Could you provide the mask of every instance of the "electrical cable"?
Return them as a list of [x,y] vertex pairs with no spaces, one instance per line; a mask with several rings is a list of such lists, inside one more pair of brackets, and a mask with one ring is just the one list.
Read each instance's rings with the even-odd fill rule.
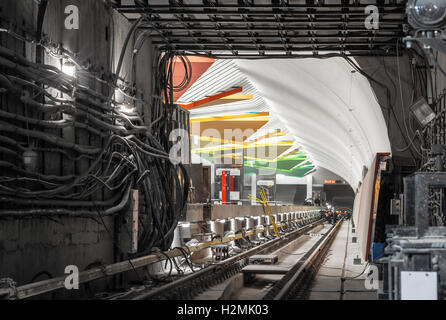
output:
[[[117,82],[121,80],[120,74],[129,41],[146,18],[141,18],[130,29],[120,55],[114,77],[104,80],[97,77],[78,64],[75,57],[62,48],[51,48],[47,38],[37,43],[49,54],[59,59],[67,59],[97,82],[108,85],[109,93],[104,95],[81,84],[73,77],[67,76],[56,67],[31,62],[10,49],[0,46],[0,66],[5,72],[0,77],[0,93],[20,104],[26,104],[29,111],[25,115],[13,114],[5,110],[0,110],[0,140],[7,144],[0,149],[1,154],[0,169],[14,173],[3,176],[0,180],[0,197],[11,204],[8,210],[0,209],[0,218],[10,218],[67,216],[93,218],[99,214],[90,209],[97,206],[104,216],[121,214],[128,207],[131,189],[138,189],[141,195],[139,222],[141,226],[137,244],[141,252],[157,247],[167,251],[173,239],[173,232],[180,218],[185,212],[189,189],[189,179],[186,169],[182,164],[174,165],[170,162],[168,151],[172,144],[166,133],[174,129],[173,120],[174,112],[173,91],[183,89],[189,85],[191,77],[191,63],[186,57],[180,57],[178,61],[186,68],[185,77],[177,84],[173,84],[172,74],[177,57],[170,54],[160,54],[154,59],[153,72],[153,96],[149,103],[133,95]],[[89,161],[89,165],[76,176],[47,175],[26,167],[25,162],[26,152],[32,152],[35,157],[41,158],[47,153],[57,153],[67,161]],[[120,110],[120,104],[113,99],[114,89],[121,92],[133,102],[141,102],[144,106],[151,109],[152,118],[149,124],[136,111],[129,113]],[[55,131],[47,132],[45,128],[86,130],[97,143],[81,145],[63,138]],[[108,193],[102,201],[91,200],[107,189]],[[146,37],[141,36],[137,46],[141,46]],[[20,143],[10,137],[15,135],[19,138]],[[29,141],[22,142],[21,136]],[[54,92],[61,92],[55,97]]]

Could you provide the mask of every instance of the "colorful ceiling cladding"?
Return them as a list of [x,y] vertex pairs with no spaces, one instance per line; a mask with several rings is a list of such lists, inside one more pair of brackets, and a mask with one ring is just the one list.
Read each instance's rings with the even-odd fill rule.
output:
[[264,174],[276,173],[296,177],[302,177],[315,171],[315,166],[309,158],[295,141],[295,137],[289,133],[283,124],[274,114],[265,102],[261,95],[232,60],[217,60],[208,62],[212,59],[202,58],[200,66],[207,66],[206,70],[198,67],[199,76],[197,77],[194,70],[193,82],[183,94],[177,99],[177,103],[190,111],[191,129],[192,158],[194,162],[235,165],[244,165],[245,174],[255,173]]
[[341,57],[323,59],[312,58],[300,59],[238,59],[233,62],[261,94],[271,111],[280,122],[295,138],[296,144],[310,156],[313,163],[340,176],[355,189],[363,179],[364,168],[369,169],[375,158],[377,153],[387,153],[391,151],[387,128],[383,113],[368,79],[353,69],[350,63]]

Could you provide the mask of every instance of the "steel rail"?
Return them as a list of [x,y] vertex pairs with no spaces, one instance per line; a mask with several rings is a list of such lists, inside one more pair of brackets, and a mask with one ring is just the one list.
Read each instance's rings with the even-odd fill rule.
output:
[[[206,23],[210,24],[214,22],[218,23],[227,24],[227,23],[235,25],[242,24],[240,25],[253,24],[271,24],[276,25],[280,23],[284,25],[293,25],[298,24],[307,25],[311,23],[316,24],[334,23],[338,25],[343,24],[347,25],[350,24],[364,24],[364,19],[360,18],[350,18],[346,21],[330,18],[315,18],[311,21],[306,18],[297,19],[288,17],[283,17],[279,19],[254,19],[250,17],[246,20],[240,19],[215,18],[215,21],[210,19],[196,18],[185,17],[181,20],[186,23],[195,23],[197,24]],[[176,23],[179,21],[172,18],[152,17],[150,22],[158,25]],[[397,24],[399,25],[404,23],[404,16],[399,19],[393,18],[387,18],[380,19],[380,25]],[[136,19],[129,19],[130,23],[136,21]],[[207,14],[211,14],[208,11]]]
[[[259,31],[268,32],[284,31],[303,32],[311,31],[316,32],[318,31],[323,32],[331,32],[341,30],[345,32],[367,32],[372,37],[375,33],[392,32],[401,32],[402,28],[398,25],[391,27],[382,27],[378,30],[369,30],[364,25],[356,26],[349,26],[341,27],[343,23],[339,23],[326,26],[312,26],[310,30],[307,26],[286,26],[274,28],[270,26],[254,26],[249,29],[244,26],[222,26],[218,29],[212,26],[193,25],[193,21],[185,23],[187,29],[183,26],[157,26],[157,29],[167,32],[179,31],[184,32],[226,32],[261,32]],[[150,29],[150,27],[143,27],[140,29]],[[207,37],[204,35],[200,35],[199,37]]]
[[[285,43],[293,48],[300,48],[299,45],[304,45],[311,46],[315,44],[319,45],[328,46],[372,46],[385,45],[392,46],[396,47],[396,43],[389,41],[379,41],[357,42],[322,42],[312,43],[311,41],[303,42],[281,42],[238,42],[228,43],[234,46],[253,46],[257,45],[262,46],[279,46]],[[192,46],[196,47],[205,45],[208,46],[222,46],[225,44],[221,42],[205,42],[203,41],[199,43],[187,42],[170,42],[169,45],[172,46]],[[164,43],[155,41],[154,40],[153,45],[164,45]],[[272,47],[268,47],[267,51],[272,48],[285,50],[284,48]],[[199,50],[204,50],[200,48]]]
[[[277,12],[272,11],[248,10],[239,11],[235,10],[230,10],[218,11],[190,9],[181,7],[179,8],[169,7],[171,8],[151,9],[142,9],[134,8],[116,9],[122,14],[140,14],[163,15],[171,15],[175,14],[188,15],[195,15],[212,14],[222,16],[239,16],[243,14],[248,14],[251,16],[256,16],[289,15],[293,15],[293,17],[307,17],[308,15],[323,16],[347,16],[366,17],[370,14],[365,13],[364,9],[361,11],[349,11],[345,12],[340,10],[338,11],[304,11],[277,9]],[[405,14],[405,8],[398,8],[396,9],[391,9],[379,12],[382,15],[386,15]]]
[[[228,8],[241,10],[252,9],[300,9],[304,10],[311,9],[317,10],[324,9],[351,9],[360,11],[364,11],[368,4],[353,5],[345,4],[323,4],[319,5],[299,4],[254,4],[245,6],[241,5],[225,4],[221,3],[216,5],[210,6],[195,4],[184,4],[176,6],[176,8],[189,9],[202,9],[207,10],[228,9]],[[142,7],[137,5],[114,5],[114,8],[118,10],[129,9],[139,10],[166,9],[173,9],[172,5],[156,4],[148,4],[150,5]],[[377,4],[378,9],[402,9],[406,7],[405,4]]]
[[[284,35],[283,38],[287,40],[294,39],[329,39],[333,38],[338,39],[367,39],[371,37],[369,33],[365,34],[358,34],[344,33],[342,34],[312,34],[290,35]],[[241,34],[228,34],[223,37],[218,35],[206,35],[198,37],[201,39],[215,39],[219,40],[223,38],[230,39],[249,39],[252,37],[248,34],[243,35]],[[400,37],[404,35],[401,31],[400,33],[384,34],[380,34],[378,33],[372,36],[374,39],[383,38],[387,38]],[[169,39],[169,40],[173,39],[184,40],[184,35],[168,34],[170,35],[159,36],[161,35],[153,35],[150,37],[158,39],[165,37]],[[261,35],[256,35],[256,40],[267,39],[276,39],[280,36],[271,34],[267,35],[263,34]],[[277,30],[271,30],[274,31],[279,31]]]
[[[354,53],[359,51],[360,52],[365,52],[372,53],[374,52],[379,53],[389,51],[380,48],[372,44],[372,46],[377,47],[376,49],[370,49],[369,46],[353,46],[339,44],[324,48],[318,48],[317,46],[297,47],[291,47],[287,50],[282,48],[274,47],[266,47],[261,51],[268,52],[272,52],[276,51],[281,52],[291,51],[300,52],[339,52],[337,51]],[[163,50],[178,51],[208,51],[210,50],[192,49],[188,46],[174,46],[166,45],[159,48]],[[260,51],[256,48],[250,47],[240,47],[234,50],[239,51],[245,52],[252,51],[256,52]],[[210,51],[230,51],[224,47],[213,46],[213,47]]]
[[311,58],[323,58],[344,56],[349,57],[359,57],[386,56],[392,56],[396,55],[395,50],[374,50],[373,53],[364,50],[351,52],[338,52],[341,50],[331,50],[324,54],[319,54],[317,49],[313,50],[308,53],[298,53],[300,54],[292,53],[286,53],[286,51],[282,54],[276,54],[260,53],[254,54],[250,53],[244,54],[235,54],[237,55],[230,54],[214,53],[211,51],[201,52],[198,50],[180,50],[170,49],[170,51],[178,55],[198,56],[215,58],[216,59],[286,59]]

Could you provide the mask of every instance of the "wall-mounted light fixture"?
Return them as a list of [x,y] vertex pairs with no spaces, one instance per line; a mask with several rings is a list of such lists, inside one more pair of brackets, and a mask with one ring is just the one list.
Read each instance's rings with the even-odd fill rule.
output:
[[127,98],[125,94],[118,89],[116,89],[115,92],[115,97],[116,105],[118,108],[119,112],[128,115],[134,114],[136,111],[133,101],[131,99]]
[[428,123],[434,119],[436,115],[424,98],[419,98],[410,108],[411,112],[412,112],[417,120],[423,127],[427,125]]
[[129,115],[135,113],[135,109],[133,105],[133,104],[130,103],[126,101],[118,105],[119,107],[119,111],[127,115]]
[[420,29],[429,30],[440,28],[446,26],[446,0],[409,0],[407,4],[406,10],[408,17],[408,21],[411,26],[416,30]]
[[75,64],[70,61],[65,61],[62,65],[61,71],[65,74],[71,77],[75,77],[76,75],[76,68]]

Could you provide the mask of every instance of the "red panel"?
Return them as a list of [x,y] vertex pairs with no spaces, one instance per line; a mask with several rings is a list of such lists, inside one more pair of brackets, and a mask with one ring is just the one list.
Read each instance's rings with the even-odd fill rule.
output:
[[231,89],[231,90],[216,94],[217,95],[210,96],[194,102],[185,105],[183,104],[178,104],[182,107],[188,110],[199,107],[206,104],[220,99],[226,97],[239,93],[243,91],[243,87],[239,87],[237,88]]
[[226,179],[226,171],[222,171],[222,179],[221,177],[222,185],[222,204],[226,204],[227,200]]
[[[215,60],[210,58],[202,57],[188,56],[187,58],[190,60],[192,68],[192,73],[191,82],[185,90],[178,92],[174,92],[174,101],[179,100],[182,95],[205,73],[214,62]],[[185,70],[182,62],[178,59],[174,63],[174,68],[173,79],[174,85],[180,84],[183,79],[185,74]]]
[[376,190],[375,189],[376,180],[377,180],[379,166],[381,158],[385,156],[389,156],[391,154],[389,153],[377,153],[375,161],[375,165],[373,174],[372,199],[370,207],[369,216],[369,221],[367,239],[366,250],[364,260],[368,262],[368,253],[370,252],[371,240],[371,234],[372,230],[373,218],[375,195]]

